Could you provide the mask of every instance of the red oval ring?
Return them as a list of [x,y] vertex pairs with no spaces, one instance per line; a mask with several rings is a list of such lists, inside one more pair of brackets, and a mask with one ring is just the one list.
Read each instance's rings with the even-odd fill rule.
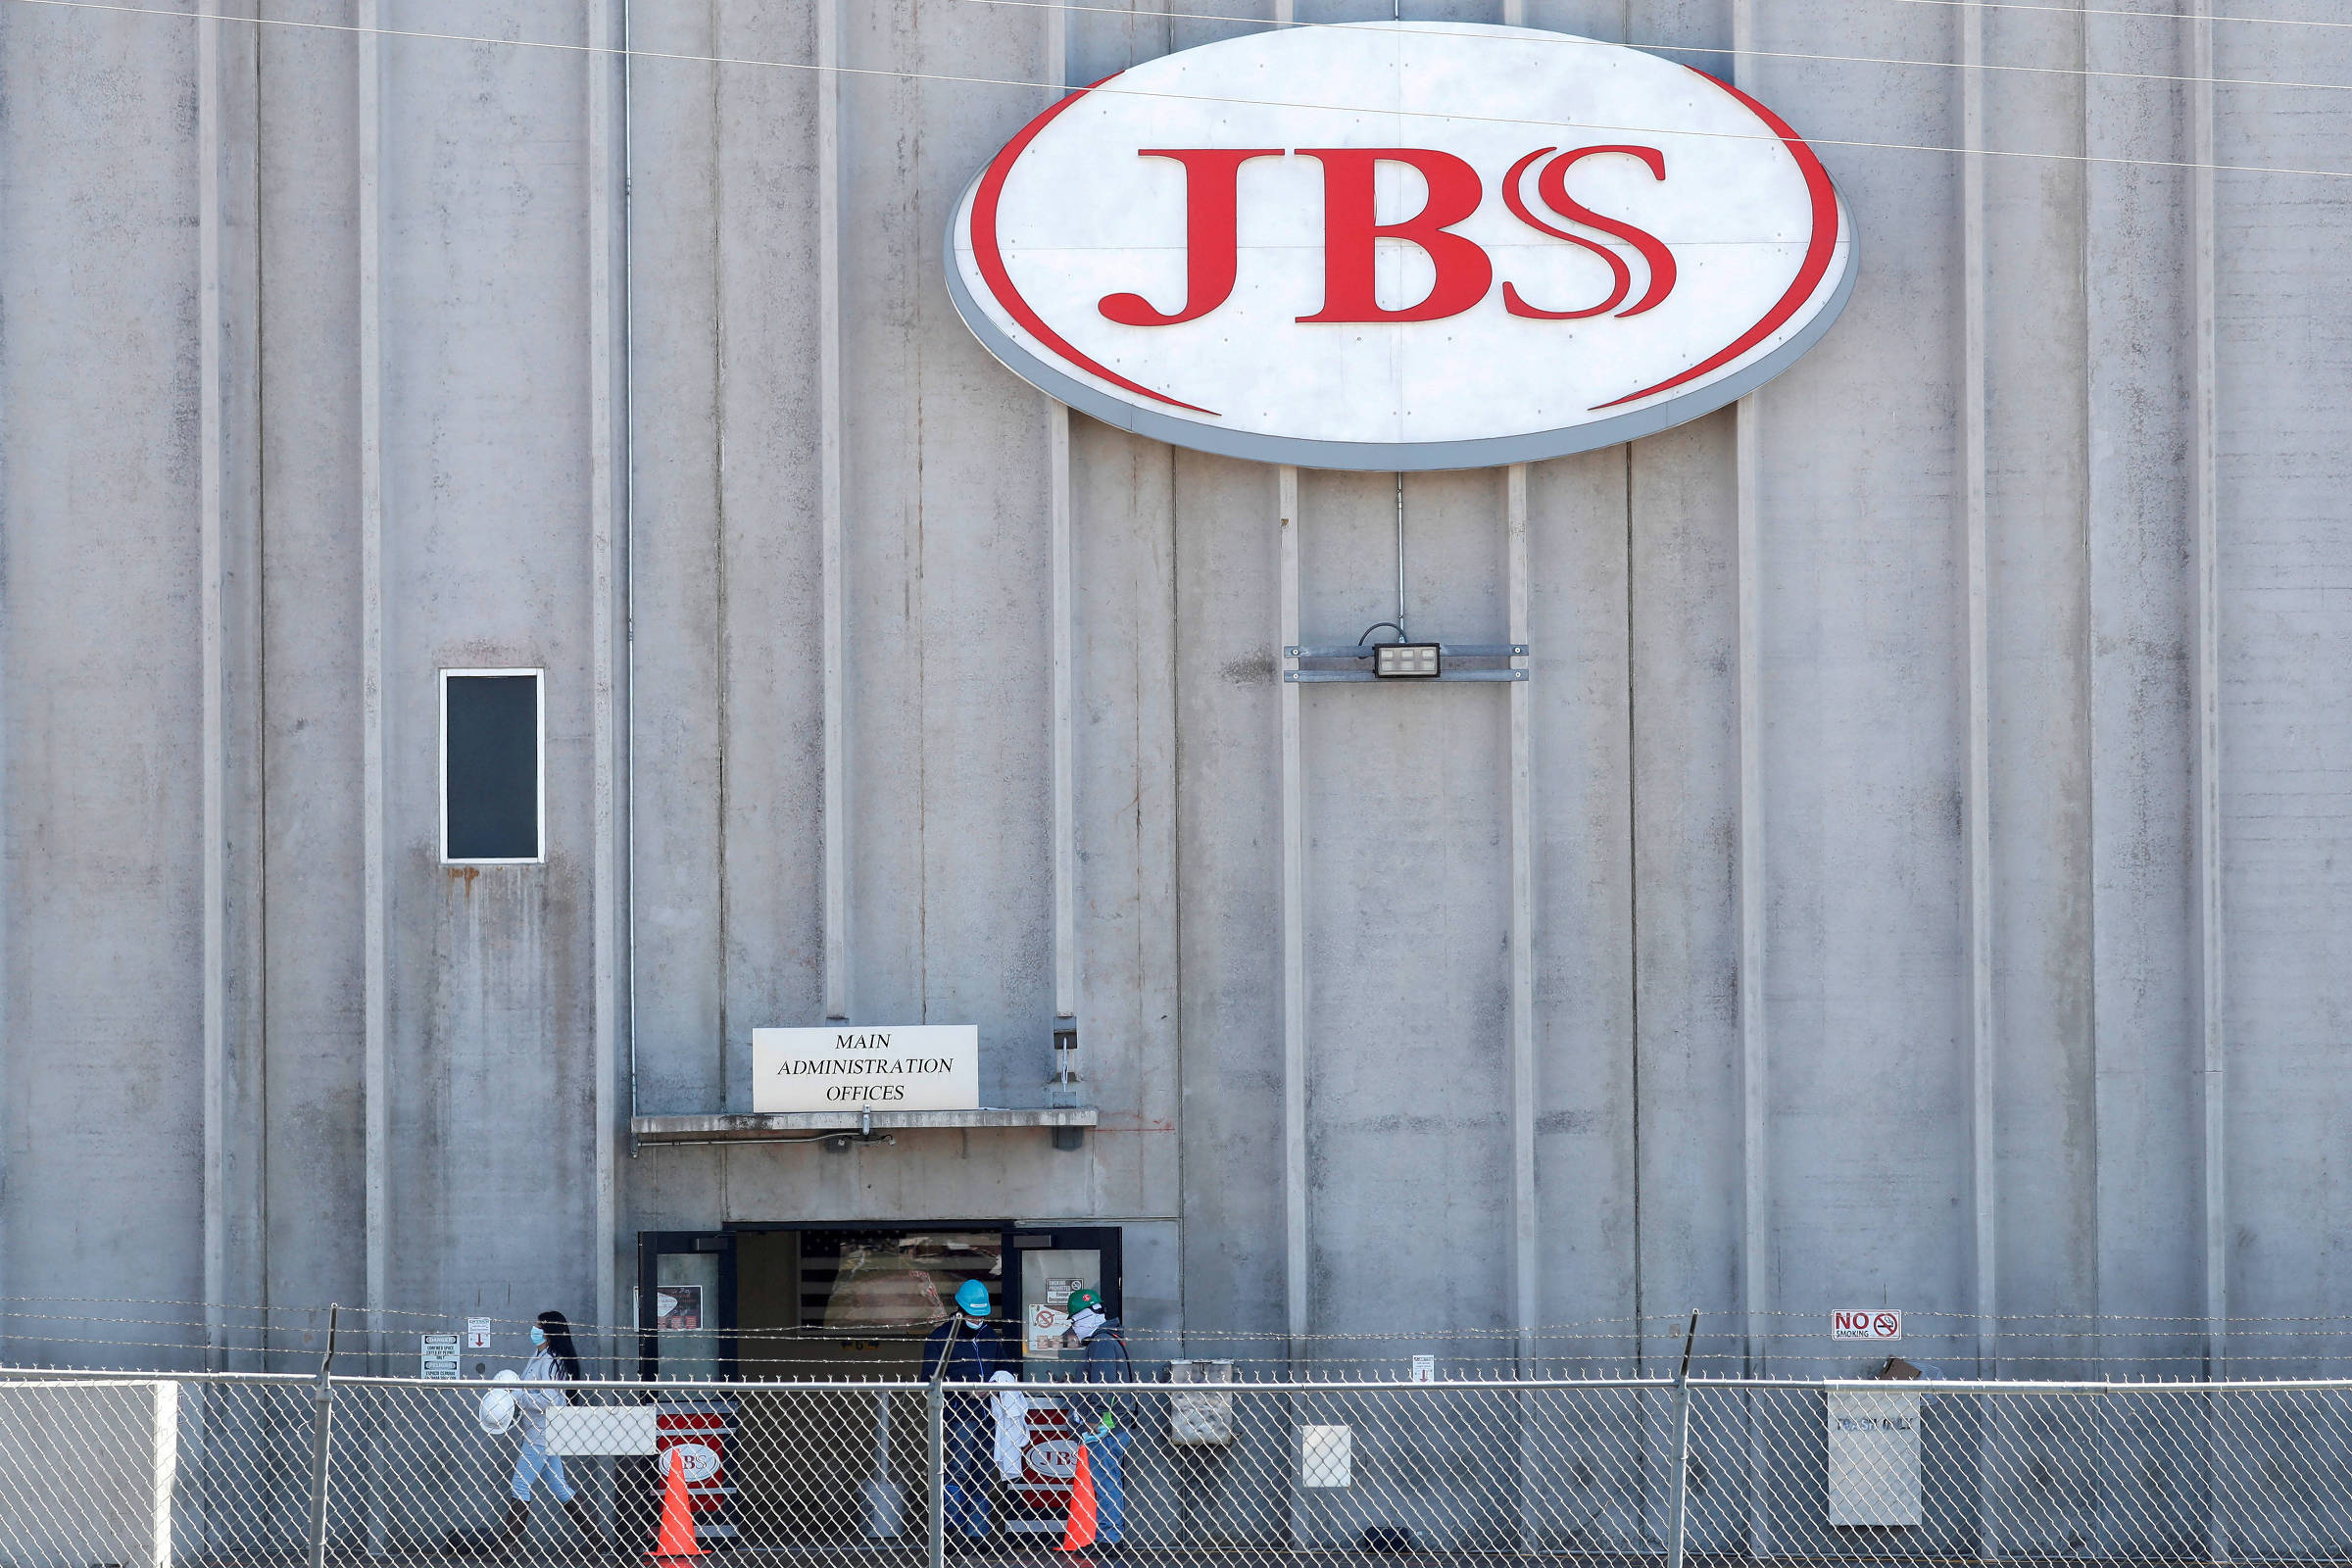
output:
[[1796,162],[1806,181],[1813,212],[1812,230],[1806,254],[1791,286],[1766,315],[1730,344],[1702,362],[1663,381],[1592,408],[1595,413],[1656,394],[1699,377],[1739,358],[1788,321],[1809,300],[1828,271],[1839,230],[1839,219],[1835,188],[1822,163],[1806,142],[1778,115],[1740,89],[1705,73],[1686,67],[1738,99],[1775,131]]
[[1015,321],[1068,362],[1124,389],[1181,409],[1216,417],[1214,412],[1162,394],[1120,375],[1087,356],[1050,327],[1013,285],[1002,257],[997,225],[998,204],[1013,164],[1050,122],[1093,89],[1124,73],[1115,73],[1051,105],[1009,141],[988,167],[975,190],[970,224],[975,262],[996,300]]

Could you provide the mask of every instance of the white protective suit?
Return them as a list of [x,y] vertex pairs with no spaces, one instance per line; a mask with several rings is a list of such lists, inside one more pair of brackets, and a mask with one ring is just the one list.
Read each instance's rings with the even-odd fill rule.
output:
[[[1023,1472],[1023,1455],[1027,1443],[1028,1396],[1016,1389],[1007,1387],[991,1397],[994,1426],[993,1458],[1000,1476],[1006,1482],[1019,1482]],[[1010,1385],[1016,1380],[1009,1370],[1000,1370],[992,1375],[991,1383]]]
[[[545,1446],[548,1409],[566,1402],[564,1391],[553,1389],[520,1389],[514,1391],[523,1441],[535,1446]],[[525,1383],[564,1380],[565,1373],[551,1351],[543,1348],[532,1356],[521,1376]]]

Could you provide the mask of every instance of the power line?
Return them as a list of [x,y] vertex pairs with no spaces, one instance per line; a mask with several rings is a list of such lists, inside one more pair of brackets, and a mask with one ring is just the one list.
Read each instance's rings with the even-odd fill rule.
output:
[[[847,76],[1063,92],[1062,84],[1034,80],[651,50],[412,29],[399,29],[280,18],[238,17],[205,12],[174,12],[103,0],[8,0],[15,5],[186,21],[212,21],[387,38],[469,44],[668,63],[833,73]],[[1641,135],[1671,135],[1779,144],[1778,135],[1531,120],[1524,118],[1157,91],[1105,84],[1091,90],[1109,96],[1353,114],[1366,113],[1462,122],[1519,124]],[[2352,171],[2139,158],[1807,136],[1813,146],[1993,157],[2040,162],[2348,179]],[[2215,78],[2152,76],[2132,78],[2177,83],[2324,87],[2329,90],[2352,90],[2352,85],[2225,81]],[[1778,57],[1829,62],[1950,66],[1950,62],[1872,61],[1862,57],[1788,55]],[[961,0],[965,3],[1040,5],[1046,0]]]
[[[1950,8],[2014,11],[2075,17],[2101,17],[2132,21],[2186,21],[2352,30],[2352,23],[2270,17],[2198,16],[2190,13],[2130,10],[2115,8],[2029,4],[2021,0],[1886,0],[1893,4],[1932,5]],[[1306,22],[1281,22],[1261,17],[1246,17],[1217,13],[1134,9],[1070,0],[1059,9],[1126,18],[1159,18],[1180,21],[1226,22],[1272,28],[1293,29],[1349,24]],[[1054,7],[1058,0],[993,0],[1002,4],[1023,4],[1045,8]],[[1652,43],[1624,46],[1702,52],[1684,45]]]
[[2135,21],[2169,21],[2309,27],[2352,30],[2352,22],[2321,21],[2308,19],[2266,17],[2200,16],[2192,13],[2151,11],[2147,12],[2111,8],[2029,4],[2019,0],[1888,0],[1888,3],[2013,11],[2082,17],[2102,17]]
[[[2206,76],[1991,62],[1968,63],[1954,60],[1839,55],[1788,50],[1741,49],[1656,40],[1619,42],[1556,32],[1544,40],[1568,46],[1622,47],[1653,52],[1922,69],[1966,70],[2181,84],[2352,92],[2352,83]],[[956,3],[1099,14],[1120,17],[1228,23],[1290,30],[1344,27],[1354,24],[1276,22],[1231,14],[1145,10],[1053,0],[956,0]],[[2171,13],[2144,13],[2009,4],[2004,0],[1888,0],[1893,3],[2043,11],[2064,15],[2091,15],[2166,20],[2195,20]],[[1492,32],[1460,30],[1446,25],[1418,24],[1427,35],[1491,39]],[[2309,24],[2352,29],[2352,23]],[[2284,19],[2229,19],[2277,21],[2286,25]]]

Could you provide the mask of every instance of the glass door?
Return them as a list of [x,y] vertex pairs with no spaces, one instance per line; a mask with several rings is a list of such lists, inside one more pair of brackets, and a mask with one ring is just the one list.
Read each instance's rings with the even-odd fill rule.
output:
[[638,1298],[639,1375],[646,1380],[716,1381],[734,1376],[738,1353],[736,1324],[736,1237],[730,1232],[640,1232]]
[[1068,1298],[1075,1291],[1092,1290],[1102,1297],[1106,1315],[1115,1320],[1121,1317],[1123,1277],[1119,1229],[1115,1227],[1016,1227],[1007,1232],[1007,1255],[1018,1259],[1017,1268],[1006,1269],[1008,1287],[1017,1292],[1016,1307],[1023,1360],[1032,1376],[1052,1376],[1062,1362],[1076,1359],[1081,1352],[1069,1332]]

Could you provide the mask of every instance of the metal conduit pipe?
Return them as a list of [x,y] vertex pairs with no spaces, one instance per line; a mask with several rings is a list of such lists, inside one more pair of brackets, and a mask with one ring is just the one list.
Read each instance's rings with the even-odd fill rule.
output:
[[1396,476],[1395,492],[1396,577],[1396,623],[1400,640],[1411,641],[1406,626],[1405,501],[1403,472],[1399,471]]
[[620,341],[622,428],[619,446],[622,465],[621,506],[624,653],[623,775],[623,837],[625,1021],[627,1036],[627,1111],[630,1121],[629,1151],[633,1160],[639,1152],[634,1126],[638,1112],[638,1000],[636,935],[634,743],[634,609],[635,604],[633,296],[633,64],[629,0],[618,0],[622,189],[620,196]]

